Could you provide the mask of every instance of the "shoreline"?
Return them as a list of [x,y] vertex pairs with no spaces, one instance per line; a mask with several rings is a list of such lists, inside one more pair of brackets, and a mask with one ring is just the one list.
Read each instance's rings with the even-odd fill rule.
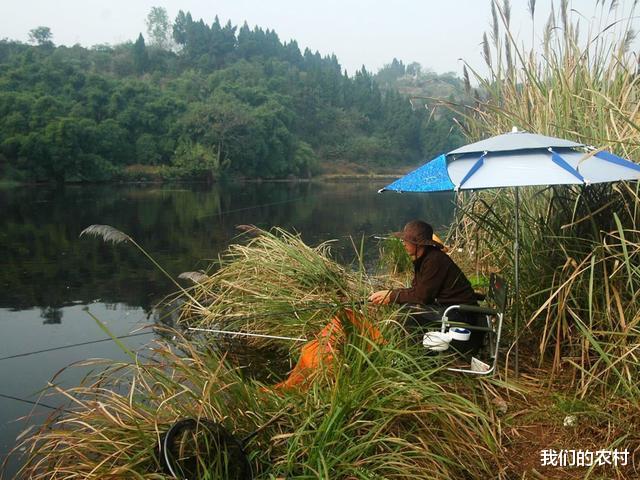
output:
[[286,178],[255,178],[231,177],[221,180],[212,181],[194,180],[113,180],[99,182],[67,182],[60,184],[53,182],[22,182],[10,180],[0,180],[0,190],[21,187],[55,186],[62,187],[68,186],[121,185],[160,185],[191,184],[208,184],[213,185],[221,183],[302,183],[323,182],[357,180],[376,179],[390,179],[399,178],[408,172],[399,172],[397,173],[370,173],[366,174],[350,173],[333,173],[323,174],[307,178],[300,177]]

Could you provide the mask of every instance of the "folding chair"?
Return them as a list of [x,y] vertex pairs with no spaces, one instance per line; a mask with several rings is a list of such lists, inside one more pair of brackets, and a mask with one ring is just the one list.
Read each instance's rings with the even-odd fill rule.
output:
[[[475,358],[471,358],[471,368],[460,368],[452,367],[447,370],[479,375],[491,375],[495,370],[497,365],[503,319],[507,301],[507,285],[503,278],[491,273],[489,289],[486,298],[487,303],[494,308],[474,305],[454,305],[447,308],[443,313],[440,330],[443,334],[452,328],[459,327],[472,331],[486,332],[484,345],[480,348],[486,352],[491,363],[490,368],[482,368],[489,366]],[[450,321],[448,317],[455,310],[476,315],[477,325],[460,322]]]

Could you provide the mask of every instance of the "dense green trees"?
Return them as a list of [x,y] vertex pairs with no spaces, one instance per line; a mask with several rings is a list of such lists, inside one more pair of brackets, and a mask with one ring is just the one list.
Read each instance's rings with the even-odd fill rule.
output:
[[[36,47],[6,40],[0,41],[0,176],[26,181],[98,181],[113,178],[143,165],[162,176],[215,179],[224,174],[269,178],[312,175],[333,162],[349,162],[376,167],[414,163],[446,144],[452,122],[450,117],[432,119],[423,108],[416,108],[386,80],[409,74],[402,63],[394,59],[392,74],[384,69],[376,77],[363,68],[350,77],[343,71],[336,57],[300,50],[296,42],[282,43],[274,31],[220,23],[217,17],[210,25],[181,11],[170,29],[163,9],[153,9],[146,21],[152,38],[149,47],[141,33],[134,43],[89,48],[53,46],[50,31],[43,26],[33,30]],[[420,66],[412,63],[411,75],[420,74]]]

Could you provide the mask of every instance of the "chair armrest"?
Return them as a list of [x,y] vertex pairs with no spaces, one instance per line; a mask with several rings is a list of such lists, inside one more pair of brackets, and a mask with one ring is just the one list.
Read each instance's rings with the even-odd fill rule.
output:
[[474,294],[476,301],[482,301],[486,300],[486,294],[479,292],[475,292],[474,290]]
[[447,326],[450,328],[456,327],[463,328],[468,330],[475,331],[493,332],[496,330],[492,327],[488,327],[478,326],[462,322],[447,322]]
[[483,314],[490,315],[496,315],[501,313],[494,309],[472,305],[459,305],[458,308],[459,311],[464,312]]

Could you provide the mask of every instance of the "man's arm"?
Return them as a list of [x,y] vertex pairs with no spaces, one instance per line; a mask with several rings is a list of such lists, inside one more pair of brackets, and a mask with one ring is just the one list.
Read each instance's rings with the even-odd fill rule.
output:
[[430,304],[434,302],[443,285],[446,274],[446,266],[439,262],[434,258],[427,257],[423,261],[411,287],[402,289],[392,289],[389,295],[391,303],[411,303]]

